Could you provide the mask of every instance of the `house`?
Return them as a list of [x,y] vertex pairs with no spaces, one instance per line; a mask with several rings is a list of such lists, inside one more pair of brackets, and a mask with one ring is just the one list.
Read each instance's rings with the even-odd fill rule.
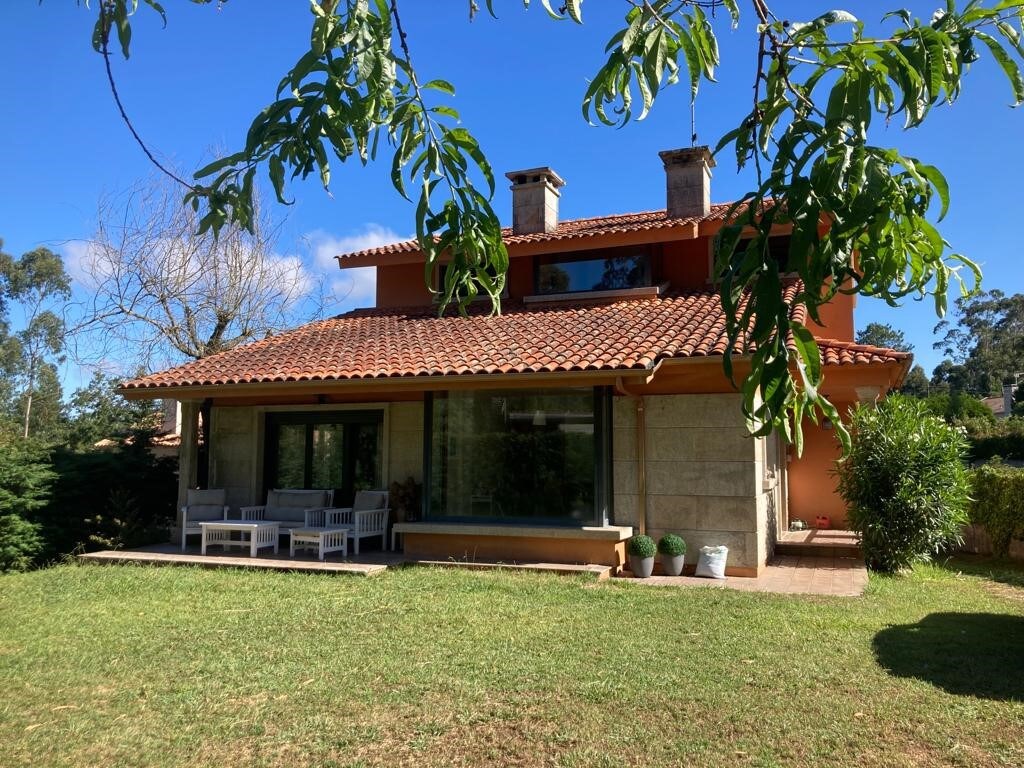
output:
[[[484,304],[464,315],[439,313],[424,283],[423,256],[413,240],[338,256],[340,268],[376,267],[376,306],[327,319],[201,360],[124,383],[126,397],[174,397],[183,403],[182,490],[197,480],[196,413],[209,413],[208,484],[227,489],[232,506],[258,503],[269,487],[336,488],[335,503],[343,506],[360,487],[383,487],[411,476],[424,484],[421,519],[395,526],[407,555],[429,559],[535,560],[622,565],[627,537],[638,531],[680,533],[693,551],[705,544],[728,545],[730,575],[757,575],[789,519],[829,515],[836,526],[846,519],[830,470],[839,449],[832,430],[808,423],[805,453],[799,458],[776,438],[751,438],[746,431],[736,390],[723,374],[724,316],[711,279],[712,241],[729,207],[710,204],[711,152],[702,147],[661,153],[666,175],[666,209],[561,222],[557,212],[563,180],[548,167],[508,173],[512,183],[513,225],[505,234],[511,261],[501,315],[492,317]],[[854,343],[854,296],[839,295],[821,311],[822,326],[811,324],[823,353],[825,393],[842,410],[899,386],[911,363],[909,354]],[[741,378],[749,349],[738,348],[735,360]]]

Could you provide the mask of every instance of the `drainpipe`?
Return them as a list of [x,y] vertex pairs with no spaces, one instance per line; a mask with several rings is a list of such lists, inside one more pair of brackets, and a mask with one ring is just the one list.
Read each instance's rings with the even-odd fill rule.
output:
[[646,466],[646,421],[644,397],[628,391],[624,385],[622,377],[617,377],[616,382],[616,391],[634,401],[635,407],[637,451],[637,491],[639,508],[638,513],[638,532],[642,535],[646,534],[647,526],[647,515]]

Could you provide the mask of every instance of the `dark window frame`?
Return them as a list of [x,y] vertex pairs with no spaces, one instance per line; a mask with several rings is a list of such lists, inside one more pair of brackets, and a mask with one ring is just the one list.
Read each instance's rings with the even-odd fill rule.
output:
[[[424,392],[423,466],[423,485],[421,519],[428,522],[548,527],[578,528],[588,526],[605,526],[613,523],[613,455],[612,450],[613,410],[613,396],[610,386],[593,387],[594,441],[594,513],[592,519],[581,521],[571,521],[548,518],[451,515],[433,515],[431,508],[433,473],[433,460],[434,404],[435,398],[447,397],[450,391]],[[522,395],[537,390],[510,390]]]
[[[376,424],[380,434],[382,449],[378,456],[378,476],[383,482],[383,469],[384,411],[380,409],[359,409],[357,410],[331,411],[269,412],[265,414],[264,433],[263,498],[273,487],[271,478],[276,478],[278,471],[278,450],[280,426],[305,425],[304,471],[303,489],[312,489],[313,459],[313,434],[316,425],[359,424]],[[335,504],[341,504],[344,497],[354,495],[355,479],[352,466],[347,460],[342,468],[342,480],[341,493],[335,500]],[[355,455],[356,430],[345,430],[343,456]]]

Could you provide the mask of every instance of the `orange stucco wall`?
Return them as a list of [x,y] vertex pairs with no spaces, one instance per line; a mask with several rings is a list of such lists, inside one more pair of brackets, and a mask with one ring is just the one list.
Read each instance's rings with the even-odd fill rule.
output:
[[[433,301],[433,296],[426,286],[422,264],[394,264],[377,267],[376,288],[376,307],[405,307],[430,305]],[[509,298],[517,299],[533,293],[533,258],[528,256],[515,258],[511,260],[507,277]]]
[[377,267],[376,286],[376,307],[399,307],[424,306],[432,303],[432,296],[425,283],[423,266],[419,264],[397,264]]
[[816,337],[833,339],[850,342],[854,341],[854,311],[856,303],[856,295],[838,294],[825,305],[820,308],[819,313],[822,322],[821,325],[809,321],[809,328]]
[[591,541],[587,540],[475,535],[452,535],[405,533],[403,540],[403,553],[412,558],[442,560],[491,560],[541,562],[568,562],[607,565],[619,571],[625,562],[625,541]]
[[[806,420],[804,424],[804,453],[799,459],[791,445],[787,450],[791,458],[787,466],[789,521],[799,517],[813,527],[815,518],[820,515],[829,516],[833,529],[846,527],[846,507],[836,490],[837,480],[833,473],[834,464],[841,454],[841,448],[834,431]],[[835,402],[840,413],[847,413],[854,404],[850,402]]]

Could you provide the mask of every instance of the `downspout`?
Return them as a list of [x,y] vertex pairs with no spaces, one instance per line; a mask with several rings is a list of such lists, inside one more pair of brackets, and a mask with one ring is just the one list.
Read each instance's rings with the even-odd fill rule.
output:
[[635,405],[637,452],[637,477],[638,513],[638,531],[640,535],[646,534],[647,526],[646,454],[646,420],[644,398],[627,390],[621,376],[616,379],[615,389],[618,393],[632,399]]

